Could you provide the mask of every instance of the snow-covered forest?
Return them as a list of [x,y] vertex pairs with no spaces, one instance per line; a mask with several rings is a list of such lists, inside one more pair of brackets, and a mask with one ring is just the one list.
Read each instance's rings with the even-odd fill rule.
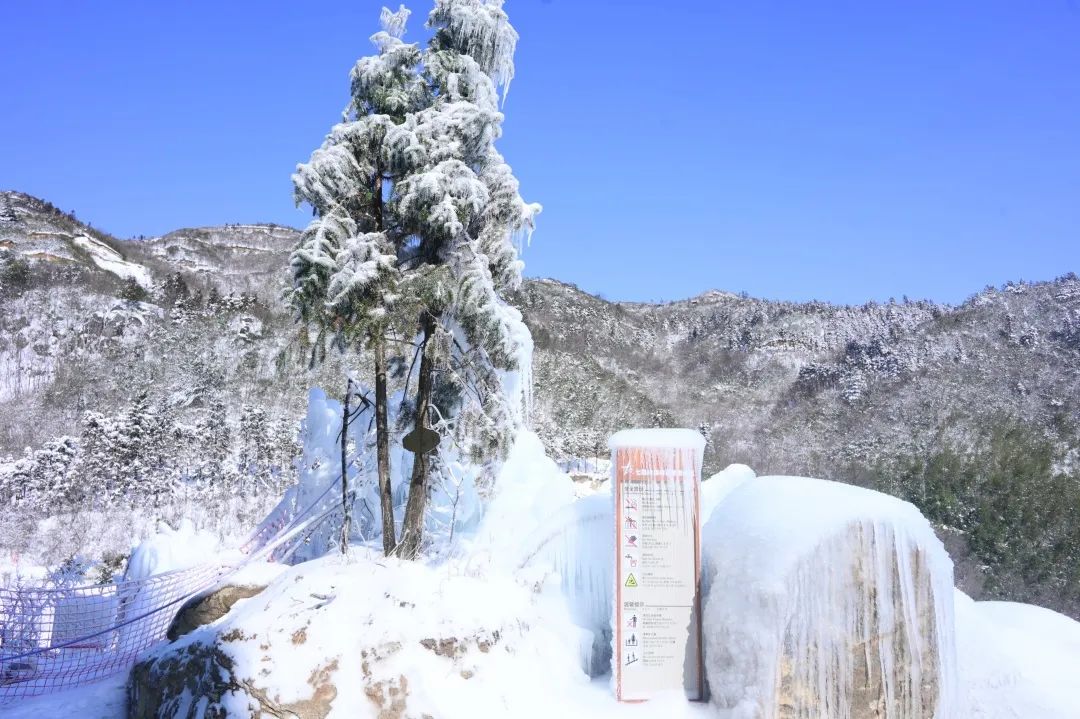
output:
[[[521,310],[535,340],[532,424],[552,456],[569,467],[593,465],[606,455],[606,438],[622,427],[666,424],[703,428],[710,438],[704,461],[709,473],[737,460],[764,471],[825,477],[881,489],[916,503],[941,526],[957,560],[960,585],[977,597],[1031,601],[1077,615],[1075,501],[1046,501],[1077,492],[1077,331],[1080,283],[1068,274],[1053,281],[986,288],[958,307],[920,301],[845,306],[772,302],[720,292],[681,302],[652,305],[611,303],[554,280],[527,280],[509,299]],[[343,396],[347,367],[374,384],[371,356],[329,348],[318,363],[298,341],[292,313],[280,300],[297,231],[282,227],[242,225],[179,231],[144,241],[118,241],[26,194],[5,193],[0,231],[2,273],[0,427],[0,491],[8,498],[6,527],[24,527],[70,509],[63,500],[107,483],[135,481],[124,452],[145,442],[140,462],[155,465],[125,502],[174,520],[193,501],[210,529],[227,534],[212,494],[235,497],[238,487],[252,488],[248,520],[296,479],[308,387],[320,386],[334,399]],[[5,549],[59,565],[77,552],[98,560],[106,549],[51,541],[20,528],[5,535]],[[73,239],[94,236],[146,271],[147,287],[98,266]],[[125,552],[125,538],[107,551]]]

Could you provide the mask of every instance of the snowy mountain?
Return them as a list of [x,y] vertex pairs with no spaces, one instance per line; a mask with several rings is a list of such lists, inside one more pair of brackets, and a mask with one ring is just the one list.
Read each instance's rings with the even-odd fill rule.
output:
[[538,347],[536,377],[540,431],[557,453],[585,456],[614,429],[632,425],[708,426],[713,467],[735,460],[776,471],[821,473],[835,471],[836,459],[864,463],[932,449],[947,440],[970,446],[986,428],[1005,418],[1022,422],[1053,442],[1059,461],[1074,464],[1077,459],[1080,399],[1080,280],[1071,274],[1053,281],[985,289],[957,307],[922,301],[851,306],[767,301],[719,292],[669,304],[611,303],[554,280],[528,282],[520,299]]
[[[979,538],[972,515],[1008,513],[982,506],[980,497],[1025,495],[1022,505],[1040,505],[1080,486],[1080,280],[1071,274],[1052,281],[987,288],[957,307],[922,301],[846,306],[761,300],[719,291],[664,305],[610,302],[555,280],[527,280],[516,297],[536,342],[534,424],[554,458],[602,456],[607,436],[621,427],[659,425],[701,427],[709,437],[706,472],[740,461],[769,472],[821,476],[882,488],[916,502],[933,519],[974,545],[973,565],[1006,564],[993,545],[1019,543],[998,534]],[[205,464],[208,442],[236,466],[261,463],[268,472],[290,474],[296,423],[302,415],[308,386],[319,385],[335,394],[346,362],[365,372],[363,357],[335,355],[309,369],[310,348],[297,341],[295,326],[279,299],[296,230],[272,225],[245,225],[179,230],[157,238],[122,242],[31,196],[0,192],[0,457],[16,458],[61,437],[85,433],[87,410],[120,420],[141,393],[159,418],[168,418],[168,462],[184,467]],[[1080,577],[1043,578],[1048,593],[1029,593],[1023,571],[1005,569],[988,595],[1022,598],[1077,612],[1080,607]],[[961,487],[940,486],[946,458],[974,453],[1010,477],[1034,473],[1048,478],[1037,485],[989,487],[980,480]],[[1079,525],[1068,514],[1038,523],[1066,527]],[[1016,457],[1035,457],[1039,466],[1016,470]],[[1024,537],[1032,553],[1052,539]],[[1071,475],[1064,490],[1051,483]],[[982,586],[963,586],[977,596]]]
[[281,275],[284,257],[296,243],[297,233],[294,229],[271,225],[227,225],[223,227],[181,229],[141,243],[140,250],[173,271],[209,286],[219,284],[231,292],[255,292],[272,288]]

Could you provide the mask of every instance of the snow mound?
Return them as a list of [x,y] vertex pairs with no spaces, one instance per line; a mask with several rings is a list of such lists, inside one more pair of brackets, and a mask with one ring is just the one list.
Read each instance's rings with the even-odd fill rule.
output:
[[898,716],[903,717],[952,717],[957,682],[953,622],[953,566],[932,528],[913,505],[876,492],[822,480],[792,477],[766,477],[739,484],[718,506],[703,530],[704,579],[708,587],[703,617],[707,672],[714,702],[722,716],[737,719]]
[[961,670],[961,697],[968,710],[964,716],[973,719],[1076,719],[1080,713],[1080,623],[1050,610],[1031,605],[1007,602],[975,602],[957,589],[955,596],[958,659]]
[[211,561],[219,548],[219,541],[213,534],[196,531],[192,522],[188,519],[183,519],[178,529],[174,529],[164,523],[159,524],[157,533],[141,542],[131,553],[124,576],[124,581],[132,581],[171,571],[190,568]]
[[707,478],[701,485],[701,514],[703,522],[707,522],[709,518],[723,499],[735,489],[745,482],[757,477],[753,469],[744,464],[731,464],[723,470]]
[[587,686],[587,678],[578,670],[571,624],[545,594],[506,577],[483,579],[468,576],[466,567],[452,563],[438,567],[383,558],[360,549],[349,563],[332,556],[292,567],[257,596],[237,604],[219,623],[197,630],[152,654],[135,670],[133,696],[137,709],[158,716],[188,716],[198,702],[199,715],[247,716],[260,714],[339,717],[436,716],[446,719],[503,716],[542,717],[565,691]]

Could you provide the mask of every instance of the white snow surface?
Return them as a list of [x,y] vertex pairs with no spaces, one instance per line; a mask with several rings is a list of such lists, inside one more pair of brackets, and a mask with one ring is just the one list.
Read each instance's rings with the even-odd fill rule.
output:
[[[611,620],[611,495],[605,492],[575,501],[570,479],[545,456],[538,438],[523,431],[504,466],[479,528],[457,555],[437,564],[399,562],[357,546],[346,560],[335,554],[287,569],[275,564],[252,569],[251,581],[272,581],[267,592],[241,603],[220,622],[179,640],[189,642],[240,627],[247,639],[227,645],[239,669],[261,677],[283,703],[310,695],[310,671],[337,658],[338,693],[330,717],[375,717],[378,713],[364,692],[361,649],[397,643],[402,647],[375,665],[376,680],[408,676],[410,714],[472,719],[501,716],[577,719],[702,719],[725,715],[714,705],[689,703],[679,694],[632,706],[613,701],[606,677],[588,680],[584,654],[605,642],[596,629]],[[790,578],[822,536],[845,527],[853,516],[893,528],[894,542],[913,541],[943,572],[946,563],[926,522],[912,506],[878,493],[820,480],[786,477],[756,477],[749,467],[733,465],[702,483],[703,549],[708,586],[704,620],[707,653],[717,652],[713,627],[736,619],[746,630],[732,651],[750,664],[768,638],[761,625]],[[1080,719],[1080,623],[1039,607],[1003,602],[975,602],[948,587],[949,604],[955,603],[957,701],[945,719]],[[73,718],[120,719],[125,713],[122,676],[96,685],[3,707],[4,719]],[[183,524],[179,530],[165,528],[137,549],[130,572],[142,576],[204,561],[218,548],[212,541]],[[472,638],[466,651],[453,660],[422,647],[423,639]],[[496,630],[500,638],[489,652],[479,651],[475,639],[492,640]],[[262,662],[264,645],[288,648]],[[291,635],[302,627],[307,635],[302,645],[291,642]],[[236,710],[247,709],[244,697],[234,697]],[[727,580],[753,574],[752,584]],[[536,572],[540,563],[558,572]],[[713,695],[730,690],[721,681]]]
[[212,561],[220,546],[219,538],[208,532],[197,532],[190,520],[184,519],[178,528],[174,529],[164,522],[159,523],[157,533],[141,542],[132,550],[124,576],[127,581],[143,579],[154,575],[176,570],[185,569]]
[[609,439],[609,448],[613,450],[628,447],[691,449],[696,450],[698,458],[701,458],[705,447],[705,438],[701,433],[690,429],[668,428],[655,428],[651,429],[631,429],[618,432]]
[[78,247],[88,253],[95,265],[102,269],[112,273],[123,279],[132,278],[140,285],[148,289],[152,286],[152,279],[149,271],[146,267],[124,260],[120,254],[107,245],[86,235],[80,235],[73,238],[73,243]]
[[48,695],[33,697],[10,704],[0,706],[0,715],[5,719],[124,719],[126,715],[126,674],[119,673],[93,684]]
[[713,512],[725,497],[744,483],[755,478],[756,474],[753,469],[744,464],[731,464],[723,470],[709,477],[700,486],[700,508],[703,526],[707,523]]
[[1026,604],[993,601],[975,602],[957,589],[955,596],[957,646],[961,683],[960,695],[963,719],[1077,719],[1080,715],[1080,623],[1048,609]]

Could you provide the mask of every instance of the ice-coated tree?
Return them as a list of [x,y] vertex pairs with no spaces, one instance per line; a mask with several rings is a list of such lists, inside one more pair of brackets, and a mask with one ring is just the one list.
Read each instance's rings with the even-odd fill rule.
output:
[[[423,59],[423,74],[434,100],[405,123],[407,146],[420,148],[407,157],[417,164],[398,186],[398,207],[410,241],[400,249],[402,297],[417,302],[422,349],[412,416],[416,428],[428,427],[433,420],[474,463],[499,458],[507,451],[513,427],[525,420],[520,394],[508,390],[505,373],[529,371],[519,363],[531,340],[519,314],[504,301],[505,293],[519,284],[521,265],[514,239],[531,230],[540,206],[522,201],[515,176],[493,144],[501,135],[503,116],[499,107],[499,85],[505,94],[514,73],[513,56],[518,36],[498,0],[437,0],[426,24],[434,33]],[[417,454],[413,466],[401,540],[402,556],[415,556],[420,550],[431,470],[438,467],[439,453]]]
[[[522,201],[515,176],[493,144],[501,136],[500,85],[504,94],[514,74],[513,55],[518,36],[498,0],[437,0],[426,22],[434,34],[425,52],[401,41],[408,10],[383,11],[383,31],[373,37],[380,54],[360,61],[353,72],[353,99],[345,118],[294,177],[298,200],[310,202],[316,215],[291,260],[294,281],[291,298],[303,319],[343,342],[357,338],[372,349],[376,365],[376,418],[378,423],[380,365],[385,377],[385,332],[391,323],[417,340],[418,349],[407,380],[410,393],[400,416],[419,433],[435,430],[475,463],[499,459],[507,451],[514,427],[525,422],[522,394],[512,390],[514,371],[528,375],[520,360],[532,342],[518,312],[505,303],[504,294],[521,283],[517,239],[531,230],[540,206]],[[415,558],[421,548],[431,473],[440,466],[438,449],[414,454],[398,555]]]
[[414,150],[393,140],[408,115],[431,102],[426,85],[418,72],[422,54],[418,46],[401,41],[410,12],[402,6],[396,13],[384,7],[381,16],[382,30],[371,37],[379,53],[359,60],[351,72],[351,100],[340,123],[333,127],[323,144],[293,176],[297,202],[309,202],[315,215],[289,260],[294,284],[288,298],[307,327],[315,327],[320,337],[311,357],[315,358],[328,334],[341,349],[352,342],[371,349],[375,367],[376,447],[384,552],[393,553],[396,541],[390,478],[386,336],[392,322],[398,279],[397,246],[404,242],[394,208],[394,190],[408,164],[405,157]]

